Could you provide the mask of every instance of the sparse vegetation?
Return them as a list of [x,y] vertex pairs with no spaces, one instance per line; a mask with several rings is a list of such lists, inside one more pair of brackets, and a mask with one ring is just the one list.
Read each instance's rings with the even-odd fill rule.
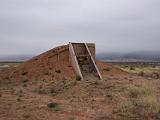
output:
[[24,78],[23,81],[23,83],[25,83],[29,81],[27,78]]
[[[160,104],[157,97],[152,93],[152,91],[143,86],[137,87],[132,85],[127,88],[128,95],[131,97],[130,99],[122,100],[120,104],[113,109],[113,113],[117,114],[121,116],[128,117],[126,118],[135,117],[142,118],[155,117],[159,116],[160,108]],[[140,111],[142,112],[139,112]]]
[[56,73],[61,73],[61,70],[55,70]]
[[146,88],[141,86],[139,87],[132,85],[128,87],[128,93],[130,97],[136,98],[144,96],[147,96],[151,94],[151,91],[150,90]]
[[21,98],[19,96],[17,99],[17,102],[21,102]]
[[94,84],[97,85],[99,84],[98,80],[95,80]]
[[42,88],[40,88],[37,90],[38,94],[46,94],[46,91]]
[[75,118],[73,117],[71,117],[67,120],[75,120]]
[[56,90],[53,88],[52,89],[51,87],[50,92],[52,96],[56,96],[57,94]]
[[116,105],[116,109],[115,107],[112,112],[115,114],[117,113],[118,115],[122,116],[126,116],[131,117],[132,115],[132,110],[134,106],[133,105],[131,101],[125,101],[121,102],[117,107]]
[[112,69],[109,67],[107,67],[102,70],[106,71],[110,71]]
[[111,102],[113,99],[113,93],[112,92],[108,92],[107,96]]
[[131,68],[130,66],[130,70],[134,70],[136,69],[132,66]]
[[153,79],[157,79],[160,78],[160,76],[158,72],[152,72],[151,76]]
[[46,105],[50,108],[54,108],[58,106],[58,104],[54,102],[50,102]]
[[152,95],[150,95],[148,96],[142,97],[139,105],[144,108],[146,108],[145,111],[146,109],[146,113],[150,114],[154,113],[152,114],[157,114],[160,110],[160,105],[158,100],[156,96]]
[[22,116],[26,119],[28,119],[32,116],[29,114],[25,114]]
[[55,111],[59,111],[59,107],[58,103],[54,102],[50,102],[47,104],[48,108],[51,108],[55,110]]
[[46,94],[46,92],[47,94],[46,89],[44,89],[42,85],[41,85],[37,87],[32,91],[39,94]]
[[[0,98],[4,101],[0,103],[0,110],[6,112],[11,112],[15,110],[14,115],[11,114],[5,118],[8,119],[12,119],[13,116],[16,120],[20,118],[26,120],[35,119],[55,119],[59,117],[62,119],[70,120],[83,119],[104,120],[114,120],[118,119],[123,120],[160,120],[160,100],[159,85],[160,81],[158,77],[160,74],[160,67],[156,65],[156,67],[150,66],[136,66],[132,64],[125,67],[121,64],[121,68],[127,70],[127,72],[124,72],[116,67],[107,64],[106,67],[102,65],[102,67],[107,68],[107,70],[104,69],[100,71],[104,77],[104,79],[100,81],[97,79],[79,81],[80,76],[76,77],[74,74],[70,73],[69,76],[62,75],[55,72],[55,68],[51,69],[54,65],[50,65],[47,69],[41,71],[41,69],[34,69],[39,72],[34,74],[20,75],[24,71],[31,71],[27,69],[19,71],[20,70],[11,71],[11,73],[7,74],[8,71],[4,71],[6,75],[0,79]],[[69,71],[68,63],[64,71]],[[132,65],[136,70],[129,70]],[[41,113],[37,116],[35,110]],[[108,72],[108,68],[112,68],[110,72]],[[9,76],[7,81],[5,77]],[[48,101],[50,98],[51,102]],[[62,69],[59,67],[60,71]],[[78,115],[74,113],[79,113]],[[27,86],[27,88],[23,88]],[[37,61],[40,62],[41,60]]]
[[22,72],[23,77],[24,76],[28,74],[28,72]]
[[76,80],[79,81],[81,80],[81,77],[78,75],[76,75]]

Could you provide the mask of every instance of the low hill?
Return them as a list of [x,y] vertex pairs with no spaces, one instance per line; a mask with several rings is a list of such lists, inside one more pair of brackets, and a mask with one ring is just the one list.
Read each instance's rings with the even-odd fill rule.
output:
[[160,61],[160,52],[158,51],[140,51],[138,52],[121,53],[114,53],[116,52],[110,53],[99,53],[97,56],[97,58],[105,60],[112,60],[127,61],[131,61],[129,60],[134,61],[132,60],[137,61]]

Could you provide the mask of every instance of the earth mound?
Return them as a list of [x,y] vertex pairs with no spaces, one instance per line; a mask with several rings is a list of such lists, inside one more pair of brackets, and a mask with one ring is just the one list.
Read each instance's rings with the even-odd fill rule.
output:
[[[0,78],[2,79],[6,79],[21,80],[26,78],[32,80],[32,79],[37,80],[48,80],[67,79],[74,79],[76,78],[76,74],[69,60],[68,45],[63,45],[65,46],[60,46],[52,49],[33,58],[17,66],[5,69],[0,71]],[[102,75],[103,76],[105,77],[106,76],[118,74],[126,74],[126,72],[125,72],[120,69],[115,67],[111,64],[105,63],[101,61],[96,61],[96,63]],[[56,54],[60,54],[59,58],[57,58]],[[107,73],[105,72],[108,71]]]
[[[159,105],[159,95],[160,81],[157,79],[150,80],[143,77],[132,74],[126,72],[109,63],[104,62],[100,61],[95,61],[104,80],[91,79],[79,80],[76,79],[76,74],[72,66],[69,61],[68,50],[68,45],[62,46],[52,49],[33,58],[17,66],[3,69],[0,72],[0,119],[5,120],[11,120],[9,119],[18,120],[27,120],[25,119],[34,120],[36,119],[39,120],[45,119],[50,120],[69,120],[73,119],[80,120],[128,120],[137,118],[137,119],[143,120],[145,115],[145,119],[151,119],[156,120],[159,116],[159,111],[160,107],[154,107]],[[148,106],[137,106],[138,101],[143,101]],[[142,94],[144,91],[148,91],[144,97]],[[62,53],[58,58],[57,53]],[[151,109],[145,109],[152,107],[153,105],[153,110]],[[148,103],[148,100],[154,100],[152,101]],[[138,98],[134,93],[138,94]],[[139,92],[141,96],[139,98]],[[143,110],[143,112],[138,112]]]

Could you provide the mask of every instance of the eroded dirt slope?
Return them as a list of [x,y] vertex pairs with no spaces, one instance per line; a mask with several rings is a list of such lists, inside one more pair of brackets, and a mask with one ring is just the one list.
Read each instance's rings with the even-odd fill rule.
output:
[[[51,50],[24,63],[19,66],[6,69],[0,71],[0,120],[125,120],[147,120],[158,120],[160,117],[159,108],[155,107],[159,103],[158,99],[160,95],[160,79],[155,79],[149,80],[143,77],[138,76],[127,73],[118,68],[111,64],[106,63],[99,61],[96,62],[103,76],[103,80],[95,80],[93,79],[80,81],[76,79],[74,71],[69,62],[65,61],[55,62],[54,63],[52,59],[48,59],[48,56],[52,55],[53,50]],[[144,105],[138,102],[136,102],[142,99],[137,97],[141,92],[139,89],[145,87],[153,92],[153,94],[150,92],[147,93],[147,98],[150,94],[154,99],[150,99],[146,101]],[[133,92],[135,96],[130,96],[128,86],[134,86],[138,92]],[[141,93],[145,93],[143,90],[143,88]]]

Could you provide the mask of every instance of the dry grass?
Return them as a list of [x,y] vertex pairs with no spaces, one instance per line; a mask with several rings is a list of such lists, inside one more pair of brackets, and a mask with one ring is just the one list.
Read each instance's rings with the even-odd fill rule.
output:
[[76,75],[76,80],[79,81],[81,80],[81,77],[78,75]]
[[156,96],[153,96],[149,95],[151,96],[142,97],[141,100],[142,100],[141,104],[145,109],[146,107],[146,111],[149,115],[150,114],[154,113],[155,114],[159,112],[160,110],[160,105],[158,100]]
[[127,90],[128,90],[128,94],[130,97],[139,98],[137,97],[147,96],[151,95],[151,91],[145,87],[140,86],[138,87],[139,86],[130,85]]
[[106,71],[111,71],[111,68],[109,67],[107,67],[102,70]]
[[113,113],[115,113],[121,116],[129,118],[128,117],[150,118],[149,117],[155,118],[160,117],[160,104],[157,96],[155,96],[151,90],[143,86],[138,87],[133,85],[131,85],[126,89],[128,94],[129,98],[124,101],[124,100],[120,102],[120,104],[116,106],[113,110]]
[[128,117],[132,116],[132,110],[134,106],[132,102],[130,101],[126,101],[128,100],[121,102],[120,104],[113,109],[113,113],[115,113],[121,116],[128,116]]
[[[125,64],[127,65],[123,64],[125,65],[117,65],[117,67],[119,67],[121,69],[130,73],[134,73],[144,76],[145,74],[148,75],[149,74],[150,75],[151,74],[152,76],[153,73],[158,73],[158,76],[160,76],[159,71],[160,73],[160,66],[155,64],[155,65],[146,64],[148,65],[139,64]],[[156,75],[157,78],[157,74]]]

